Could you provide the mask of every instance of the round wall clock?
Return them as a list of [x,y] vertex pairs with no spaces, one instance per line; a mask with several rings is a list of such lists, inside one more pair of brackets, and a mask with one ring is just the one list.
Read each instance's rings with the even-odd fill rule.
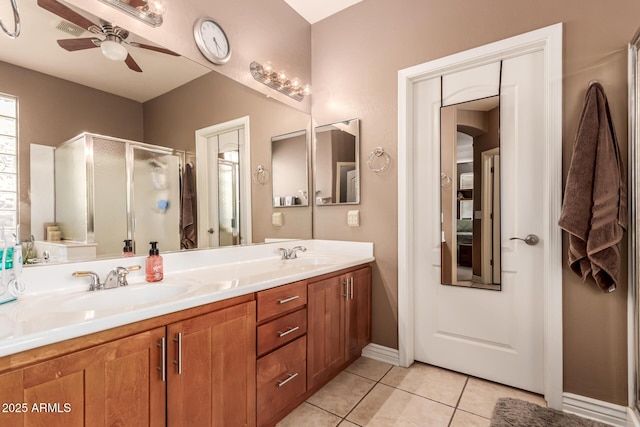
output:
[[211,62],[218,65],[226,64],[231,56],[231,47],[227,36],[221,26],[211,18],[207,17],[202,17],[197,20],[194,26],[194,35],[197,46],[203,55]]

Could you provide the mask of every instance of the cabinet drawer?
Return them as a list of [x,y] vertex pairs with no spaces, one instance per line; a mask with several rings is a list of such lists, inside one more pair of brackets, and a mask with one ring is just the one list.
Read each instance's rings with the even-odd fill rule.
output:
[[307,329],[307,310],[305,308],[276,319],[262,325],[257,328],[257,351],[258,355],[264,354],[305,334]]
[[306,337],[302,337],[289,344],[257,360],[257,416],[258,426],[262,425],[306,391]]
[[259,322],[306,305],[307,301],[307,283],[303,281],[282,286],[263,291],[257,293],[257,321]]

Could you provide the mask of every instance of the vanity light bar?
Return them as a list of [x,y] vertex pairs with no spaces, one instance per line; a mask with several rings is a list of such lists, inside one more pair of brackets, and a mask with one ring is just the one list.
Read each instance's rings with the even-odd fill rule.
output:
[[270,63],[266,63],[264,66],[254,61],[250,65],[250,70],[254,79],[290,97],[298,101],[302,101],[304,97],[310,95],[310,85],[301,86],[301,85],[298,79],[288,79],[284,73],[279,73],[274,70]]
[[146,0],[144,6],[138,7],[131,6],[126,0],[99,0],[102,2],[110,5],[145,23],[153,27],[157,27],[163,24],[163,18],[161,13],[156,13],[155,8],[150,6]]

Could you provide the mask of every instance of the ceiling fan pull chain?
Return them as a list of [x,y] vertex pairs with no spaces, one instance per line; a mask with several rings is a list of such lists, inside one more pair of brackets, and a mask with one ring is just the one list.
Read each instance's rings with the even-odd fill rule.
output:
[[16,0],[10,0],[13,12],[15,25],[14,31],[13,33],[8,30],[7,29],[2,22],[0,18],[0,26],[7,36],[12,39],[16,39],[19,36],[21,27],[20,22],[20,17],[16,2]]

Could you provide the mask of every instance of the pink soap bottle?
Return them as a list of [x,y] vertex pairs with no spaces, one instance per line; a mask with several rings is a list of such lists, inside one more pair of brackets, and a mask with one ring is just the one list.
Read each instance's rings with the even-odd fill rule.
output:
[[150,242],[151,247],[145,264],[146,278],[146,282],[157,282],[163,280],[163,260],[159,253],[157,246],[157,242]]

